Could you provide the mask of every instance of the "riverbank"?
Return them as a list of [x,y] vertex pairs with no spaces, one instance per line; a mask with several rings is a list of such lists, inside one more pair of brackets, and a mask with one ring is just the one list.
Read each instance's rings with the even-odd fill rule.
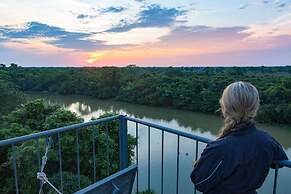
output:
[[[140,119],[149,118],[152,120],[162,122],[166,125],[171,122],[175,122],[175,127],[181,127],[186,129],[191,132],[192,130],[199,129],[203,132],[208,131],[213,135],[209,138],[215,138],[218,132],[218,129],[222,126],[223,122],[222,117],[218,115],[195,112],[184,110],[180,110],[167,107],[156,107],[145,105],[140,105],[117,101],[113,99],[109,100],[103,100],[81,95],[61,95],[56,93],[44,92],[29,92],[27,96],[31,99],[41,98],[45,98],[48,103],[58,104],[82,117],[87,121],[91,119],[91,117],[95,117],[106,112],[112,112],[118,114],[126,114],[129,116],[135,117]],[[258,123],[258,126],[273,135],[284,136],[291,136],[291,129],[290,125],[274,124],[268,124]],[[281,135],[279,135],[278,131],[286,131]],[[291,148],[291,141],[290,146]]]
[[[174,119],[177,115],[173,115],[165,119],[162,115],[169,115],[164,113],[174,111],[181,111],[187,113],[192,113],[196,115],[202,115],[198,117],[204,122],[203,116],[211,116],[215,121],[219,120],[220,124],[217,128],[220,128],[222,124],[222,120],[219,113],[215,114],[206,113],[200,112],[195,112],[190,110],[186,110],[180,109],[174,107],[156,106],[143,105],[131,103],[128,103],[123,101],[117,100],[113,98],[104,100],[105,99],[99,99],[95,97],[75,94],[71,95],[65,95],[52,92],[44,91],[37,91],[39,92],[31,91],[26,92],[26,93],[30,99],[34,99],[38,97],[48,98],[50,103],[57,103],[62,102],[62,106],[67,107],[71,105],[68,104],[73,104],[75,100],[82,102],[84,98],[86,99],[89,104],[95,104],[94,101],[102,101],[104,106],[100,107],[96,107],[95,109],[101,108],[108,111],[112,111],[111,106],[115,107],[115,111],[121,109],[125,106],[129,108],[128,112],[134,114],[138,119],[143,117],[140,115],[154,117],[157,119],[164,119],[168,121]],[[259,124],[271,129],[272,128],[280,128],[291,132],[291,125],[285,124],[272,123],[268,123],[256,122]],[[86,114],[86,112],[94,111],[91,106],[90,108],[83,104],[81,109],[77,110],[73,108],[75,106],[71,106],[73,112],[77,112],[80,115]],[[140,110],[142,114],[138,114],[135,110],[136,106],[146,107],[148,110],[150,106],[153,111],[147,112],[142,111],[142,107]],[[191,125],[185,121],[187,120],[180,117],[180,120],[186,120],[181,123],[185,123],[183,126],[187,127]],[[160,110],[164,110],[162,114],[159,114]],[[186,119],[191,120],[190,117]]]

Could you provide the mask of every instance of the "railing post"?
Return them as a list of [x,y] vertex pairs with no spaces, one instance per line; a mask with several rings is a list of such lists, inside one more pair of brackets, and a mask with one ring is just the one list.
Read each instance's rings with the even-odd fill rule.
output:
[[120,115],[119,124],[119,151],[120,157],[119,155],[120,163],[120,170],[122,170],[128,167],[128,147],[127,130],[127,122],[126,115]]
[[276,194],[277,190],[277,186],[278,174],[278,170],[279,166],[280,165],[276,164],[275,171],[274,183],[273,188],[273,194]]

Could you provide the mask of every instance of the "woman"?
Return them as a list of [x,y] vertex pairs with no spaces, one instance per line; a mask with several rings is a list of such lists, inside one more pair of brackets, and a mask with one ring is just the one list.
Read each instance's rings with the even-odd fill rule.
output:
[[191,174],[191,179],[194,184],[196,189],[206,194],[257,194],[256,189],[260,188],[269,172],[269,167],[276,167],[273,163],[276,160],[288,160],[287,156],[277,141],[265,132],[257,129],[253,120],[259,107],[259,95],[257,90],[252,84],[243,82],[235,82],[226,87],[220,100],[221,109],[224,119],[224,125],[221,129],[218,139],[208,144],[202,153],[200,159],[194,164],[194,169]]

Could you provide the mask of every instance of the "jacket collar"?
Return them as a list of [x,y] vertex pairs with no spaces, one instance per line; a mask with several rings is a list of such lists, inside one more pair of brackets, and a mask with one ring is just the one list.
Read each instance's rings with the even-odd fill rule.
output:
[[233,129],[231,133],[229,134],[232,135],[242,135],[250,133],[256,130],[255,123],[256,122],[251,121],[253,122],[251,122],[246,125],[242,126],[243,127]]

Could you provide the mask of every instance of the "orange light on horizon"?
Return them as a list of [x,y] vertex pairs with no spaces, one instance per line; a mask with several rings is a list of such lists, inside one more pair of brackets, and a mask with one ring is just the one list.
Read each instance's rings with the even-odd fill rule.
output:
[[192,54],[194,52],[192,49],[184,48],[174,48],[176,49],[170,48],[167,49],[163,48],[134,48],[136,49],[120,50],[109,50],[87,53],[88,57],[89,58],[85,61],[90,64],[94,64],[96,62],[121,61],[129,59],[135,60],[164,57],[173,56]]
[[98,52],[95,52],[91,53],[86,53],[89,55],[89,59],[85,60],[87,63],[92,64],[95,62],[100,60],[104,55],[104,54],[99,52],[97,53]]
[[147,46],[145,45],[118,49],[108,50],[99,50],[95,52],[89,52],[84,54],[87,56],[86,62],[92,65],[97,65],[118,64],[133,63],[151,60],[155,60],[157,61],[161,59],[166,60],[171,60],[176,57],[202,56],[202,55],[206,56],[210,54],[218,54],[229,53],[241,51],[247,52],[269,48],[274,48],[276,44],[275,40],[271,39],[254,40],[252,39],[234,39],[228,42],[226,38],[219,38],[213,37],[208,39],[201,39],[200,41],[196,40],[194,45],[191,41],[185,39],[182,41],[182,45],[177,43],[169,44],[164,45],[154,44]]
[[96,61],[98,60],[96,59],[90,59],[92,58],[85,60],[87,63],[92,64]]

